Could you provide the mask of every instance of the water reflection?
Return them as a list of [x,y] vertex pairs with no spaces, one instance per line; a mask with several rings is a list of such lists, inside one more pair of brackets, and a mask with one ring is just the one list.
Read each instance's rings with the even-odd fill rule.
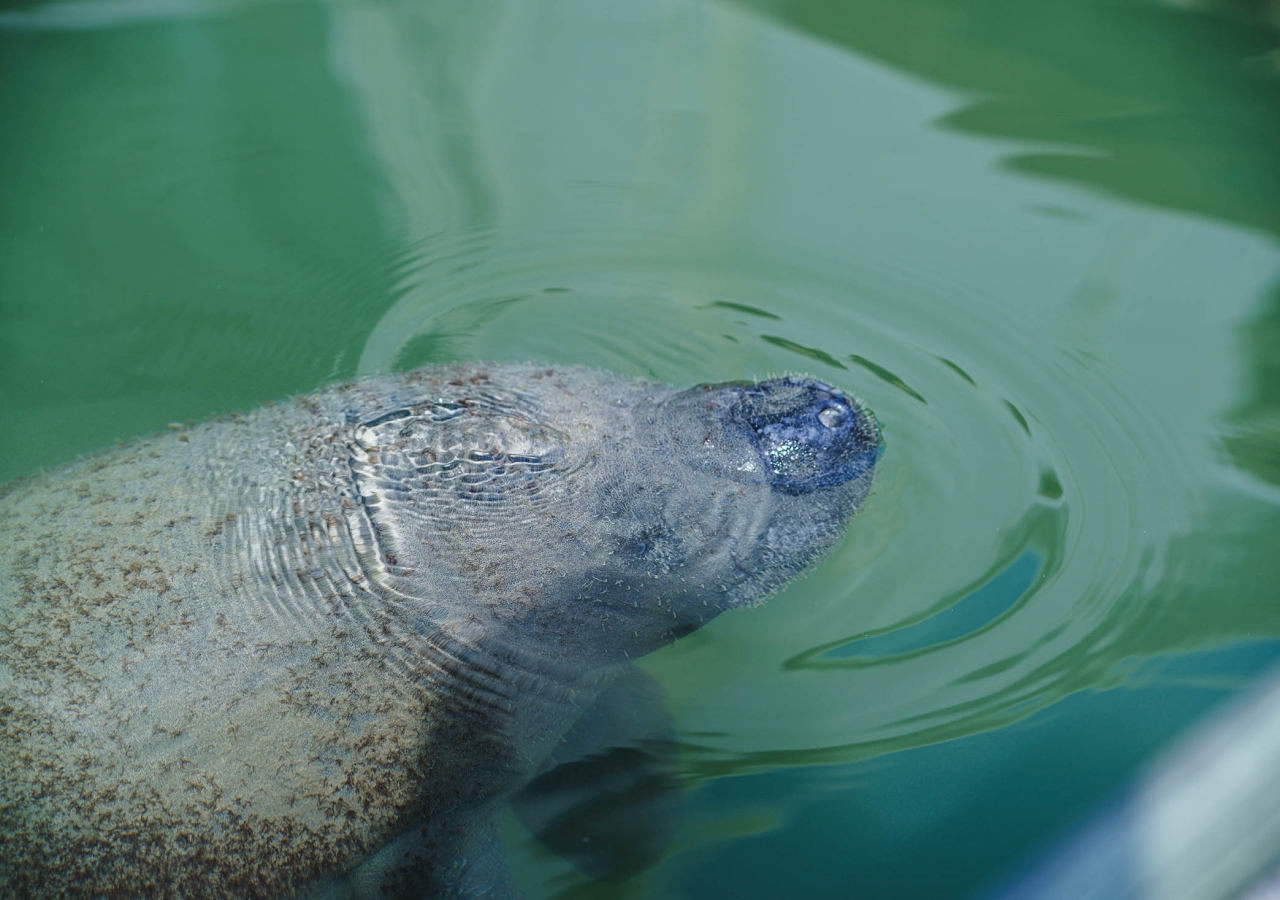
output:
[[1273,485],[1280,485],[1280,286],[1273,288],[1260,314],[1242,329],[1243,352],[1250,361],[1251,373],[1248,398],[1228,415],[1222,440],[1234,463]]
[[[1280,104],[1280,35],[1266,5],[1213,0],[1156,4],[1119,0],[1106,3],[1064,2],[1048,10],[982,0],[957,6],[944,0],[832,4],[818,0],[737,0],[741,4],[792,27],[964,93],[973,98],[945,116],[943,125],[967,133],[1037,143],[1040,147],[1009,153],[1003,162],[1011,169],[1098,188],[1117,195],[1280,233],[1280,122],[1273,113]],[[1225,14],[1187,14],[1189,9]]]

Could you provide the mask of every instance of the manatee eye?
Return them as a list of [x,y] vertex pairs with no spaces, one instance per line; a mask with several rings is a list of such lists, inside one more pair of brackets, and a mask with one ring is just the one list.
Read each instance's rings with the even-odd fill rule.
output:
[[817,417],[820,423],[825,427],[832,430],[838,429],[847,423],[850,415],[850,410],[842,404],[831,403],[819,411]]
[[651,528],[645,528],[644,530],[625,539],[621,542],[620,549],[623,554],[638,559],[644,559],[652,556],[656,550],[659,539],[661,533],[659,529]]
[[624,555],[636,558],[643,558],[648,555],[653,546],[652,540],[647,536],[632,537],[622,541],[620,549]]

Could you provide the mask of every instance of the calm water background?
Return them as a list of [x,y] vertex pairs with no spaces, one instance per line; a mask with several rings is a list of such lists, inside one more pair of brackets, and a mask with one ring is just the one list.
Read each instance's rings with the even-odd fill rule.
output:
[[508,822],[507,839],[530,897],[965,897],[1000,878],[1104,801],[1157,748],[1280,656],[1280,9],[1260,3],[944,0],[387,3],[118,0],[30,6],[2,0],[0,29],[0,482],[180,421],[258,405],[338,379],[453,359],[527,359],[596,365],[681,385],[802,370],[855,391],[878,413],[888,442],[877,491],[840,550],[812,576],[760,610],[734,613],[645,662],[667,687],[685,742],[690,814],[668,859],[627,886],[591,885]]

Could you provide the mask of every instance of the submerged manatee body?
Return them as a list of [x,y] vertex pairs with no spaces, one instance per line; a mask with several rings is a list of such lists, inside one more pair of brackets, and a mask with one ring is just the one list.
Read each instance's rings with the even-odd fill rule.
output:
[[682,392],[587,369],[466,364],[347,384],[233,418],[147,440],[0,488],[0,893],[18,897],[512,897],[495,826],[508,802],[545,841],[595,875],[625,874],[660,853],[661,826],[642,840],[602,838],[605,856],[574,856],[574,814],[606,831],[616,823],[555,788],[559,780],[615,758],[642,782],[663,765],[644,743],[670,736],[657,696],[629,661],[697,628],[727,608],[756,603],[801,571],[836,540],[868,490],[880,444],[869,413],[832,387],[805,378],[699,386]]

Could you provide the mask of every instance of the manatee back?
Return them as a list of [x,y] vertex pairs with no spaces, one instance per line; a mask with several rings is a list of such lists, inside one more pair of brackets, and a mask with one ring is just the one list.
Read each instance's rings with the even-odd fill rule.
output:
[[[120,449],[7,486],[0,502],[0,764],[6,774],[0,785],[0,893],[10,895],[141,895],[222,896],[251,887],[285,895],[323,872],[345,867],[386,840],[404,811],[420,801],[430,696],[415,687],[414,673],[388,672],[372,654],[358,652],[371,641],[348,617],[294,617],[277,604],[241,602],[251,562],[236,551],[235,530],[281,521],[295,511],[282,506],[289,474],[269,475],[257,457],[259,484],[251,499],[223,491],[237,462],[227,447],[250,447],[279,433],[281,410],[240,422],[227,421]],[[308,563],[299,555],[295,580]]]
[[[412,408],[446,426],[459,398],[538,406],[549,417],[573,420],[582,404],[607,404],[604,386],[634,384],[608,374],[515,367],[451,367],[339,386],[264,409],[136,443],[0,488],[0,764],[6,773],[0,794],[0,894],[33,896],[294,894],[304,886],[350,869],[396,839],[409,822],[429,820],[443,810],[481,801],[516,766],[490,718],[514,703],[489,662],[409,614],[430,607],[437,618],[463,623],[478,605],[503,606],[515,581],[470,568],[469,547],[496,545],[478,532],[502,521],[437,514],[432,560],[416,574],[397,564],[392,529],[378,531],[378,507],[365,501],[387,492],[363,469],[402,409]],[[522,430],[515,407],[516,433],[495,436],[509,442],[533,439],[504,474],[517,478],[543,464],[547,433]],[[450,492],[480,490],[463,460],[439,481]],[[477,439],[458,418],[440,433],[464,444]],[[445,714],[445,700],[469,698],[463,715]],[[524,505],[544,520],[543,499],[530,496]],[[554,724],[535,740],[556,740]],[[487,479],[494,461],[477,460]]]

